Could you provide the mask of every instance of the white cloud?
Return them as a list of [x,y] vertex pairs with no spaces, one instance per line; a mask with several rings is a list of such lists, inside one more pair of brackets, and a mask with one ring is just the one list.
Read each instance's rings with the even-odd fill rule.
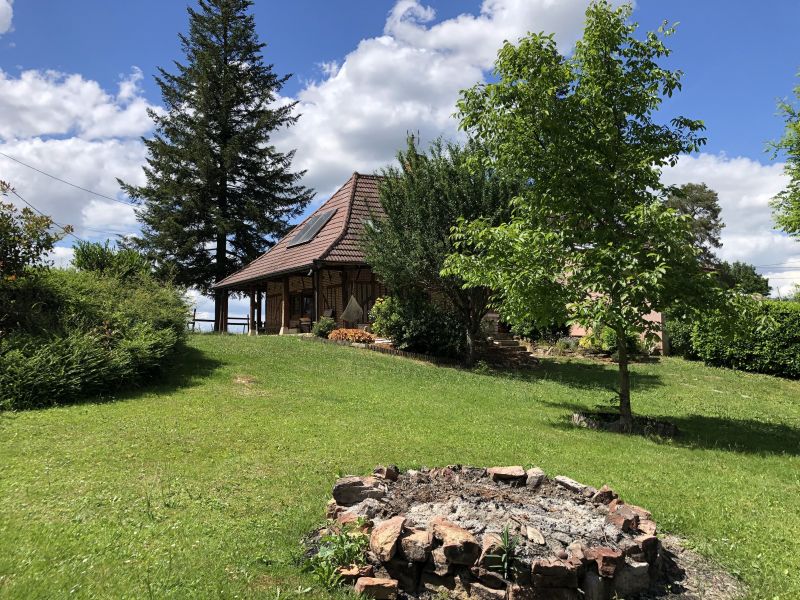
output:
[[56,246],[50,254],[48,255],[47,260],[52,263],[55,268],[65,268],[69,267],[74,256],[74,251],[72,247]]
[[0,70],[0,114],[4,115],[0,123],[0,139],[8,140],[38,136],[72,136],[90,140],[120,137],[137,137],[151,130],[152,123],[145,110],[151,106],[141,94],[140,83],[142,76],[140,69],[134,69],[132,73],[120,81],[117,95],[108,94],[96,81],[84,79],[81,75],[49,71],[26,70],[16,78]]
[[587,0],[484,0],[478,15],[465,14],[435,23],[435,11],[418,0],[398,0],[388,15],[382,36],[365,39],[339,63],[321,64],[324,77],[321,81],[310,82],[297,95],[298,111],[302,116],[296,125],[275,137],[283,148],[297,148],[295,167],[308,170],[306,181],[324,198],[354,171],[370,172],[392,161],[396,151],[404,145],[407,133],[419,133],[425,142],[440,135],[458,137],[457,122],[453,115],[460,91],[483,80],[504,40],[516,41],[530,31],[554,31],[559,42],[565,49],[573,44],[582,29]]
[[800,268],[792,270],[800,264],[800,243],[775,229],[769,202],[788,183],[781,164],[766,165],[745,157],[729,157],[725,155],[702,154],[695,156],[683,156],[675,168],[665,170],[663,180],[670,184],[680,184],[690,182],[705,183],[718,192],[722,209],[721,217],[725,225],[721,237],[724,246],[717,252],[724,260],[748,262],[757,266],[759,272],[769,277],[774,294],[779,291],[783,294],[795,283],[800,283]]
[[13,0],[0,0],[0,34],[4,34],[10,30],[12,25],[13,11]]

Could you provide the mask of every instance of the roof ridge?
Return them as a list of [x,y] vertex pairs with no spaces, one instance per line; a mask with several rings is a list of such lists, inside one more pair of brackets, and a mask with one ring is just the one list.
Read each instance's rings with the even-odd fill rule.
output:
[[347,205],[347,213],[341,232],[320,255],[319,259],[321,260],[327,257],[335,246],[344,238],[349,228],[352,211],[358,179],[362,175],[357,172],[354,172],[348,182],[352,181],[352,186],[350,196]]

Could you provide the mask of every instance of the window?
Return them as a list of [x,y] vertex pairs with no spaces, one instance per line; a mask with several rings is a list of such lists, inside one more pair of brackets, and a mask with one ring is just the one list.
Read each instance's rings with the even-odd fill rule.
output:
[[328,222],[335,213],[336,209],[321,212],[312,216],[292,238],[287,247],[291,247],[303,244],[311,241]]

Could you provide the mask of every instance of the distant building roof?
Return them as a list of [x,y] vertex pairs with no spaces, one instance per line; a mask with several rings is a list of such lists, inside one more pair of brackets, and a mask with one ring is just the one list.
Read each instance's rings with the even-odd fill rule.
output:
[[354,173],[346,183],[315,211],[263,255],[215,285],[217,288],[235,288],[253,282],[311,267],[315,263],[364,264],[365,258],[360,243],[365,221],[372,215],[384,215],[377,191],[381,176]]

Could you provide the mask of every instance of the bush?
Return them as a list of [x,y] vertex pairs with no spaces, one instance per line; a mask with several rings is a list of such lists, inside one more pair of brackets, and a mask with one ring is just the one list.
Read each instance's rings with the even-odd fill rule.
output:
[[375,338],[372,334],[359,329],[350,329],[340,328],[332,331],[327,338],[336,341],[345,341],[353,343],[373,343]]
[[698,358],[692,345],[693,322],[674,318],[666,317],[666,331],[669,339],[671,352],[673,355],[682,356],[689,359],[694,359]]
[[748,299],[734,310],[716,311],[699,319],[693,324],[691,336],[692,351],[707,364],[800,379],[800,303]]
[[[605,354],[616,354],[618,350],[618,338],[615,330],[609,327],[603,327],[581,338],[579,343],[580,347],[589,351]],[[632,354],[641,353],[645,350],[641,339],[636,334],[627,334],[627,344],[628,352]]]
[[126,385],[133,385],[159,371],[184,338],[188,310],[180,291],[146,277],[126,281],[92,272],[81,272],[70,270],[50,270],[0,285],[0,330],[0,384],[2,409],[23,409],[67,403],[86,397],[113,393]]
[[453,315],[451,311],[437,305],[424,297],[411,300],[401,300],[395,297],[377,299],[369,314],[373,322],[372,329],[378,336],[390,338],[396,348],[438,356],[457,357],[463,355],[465,343],[465,332],[461,323]]
[[330,317],[322,316],[314,324],[311,331],[313,335],[323,338],[329,338],[332,331],[336,328],[336,321]]

